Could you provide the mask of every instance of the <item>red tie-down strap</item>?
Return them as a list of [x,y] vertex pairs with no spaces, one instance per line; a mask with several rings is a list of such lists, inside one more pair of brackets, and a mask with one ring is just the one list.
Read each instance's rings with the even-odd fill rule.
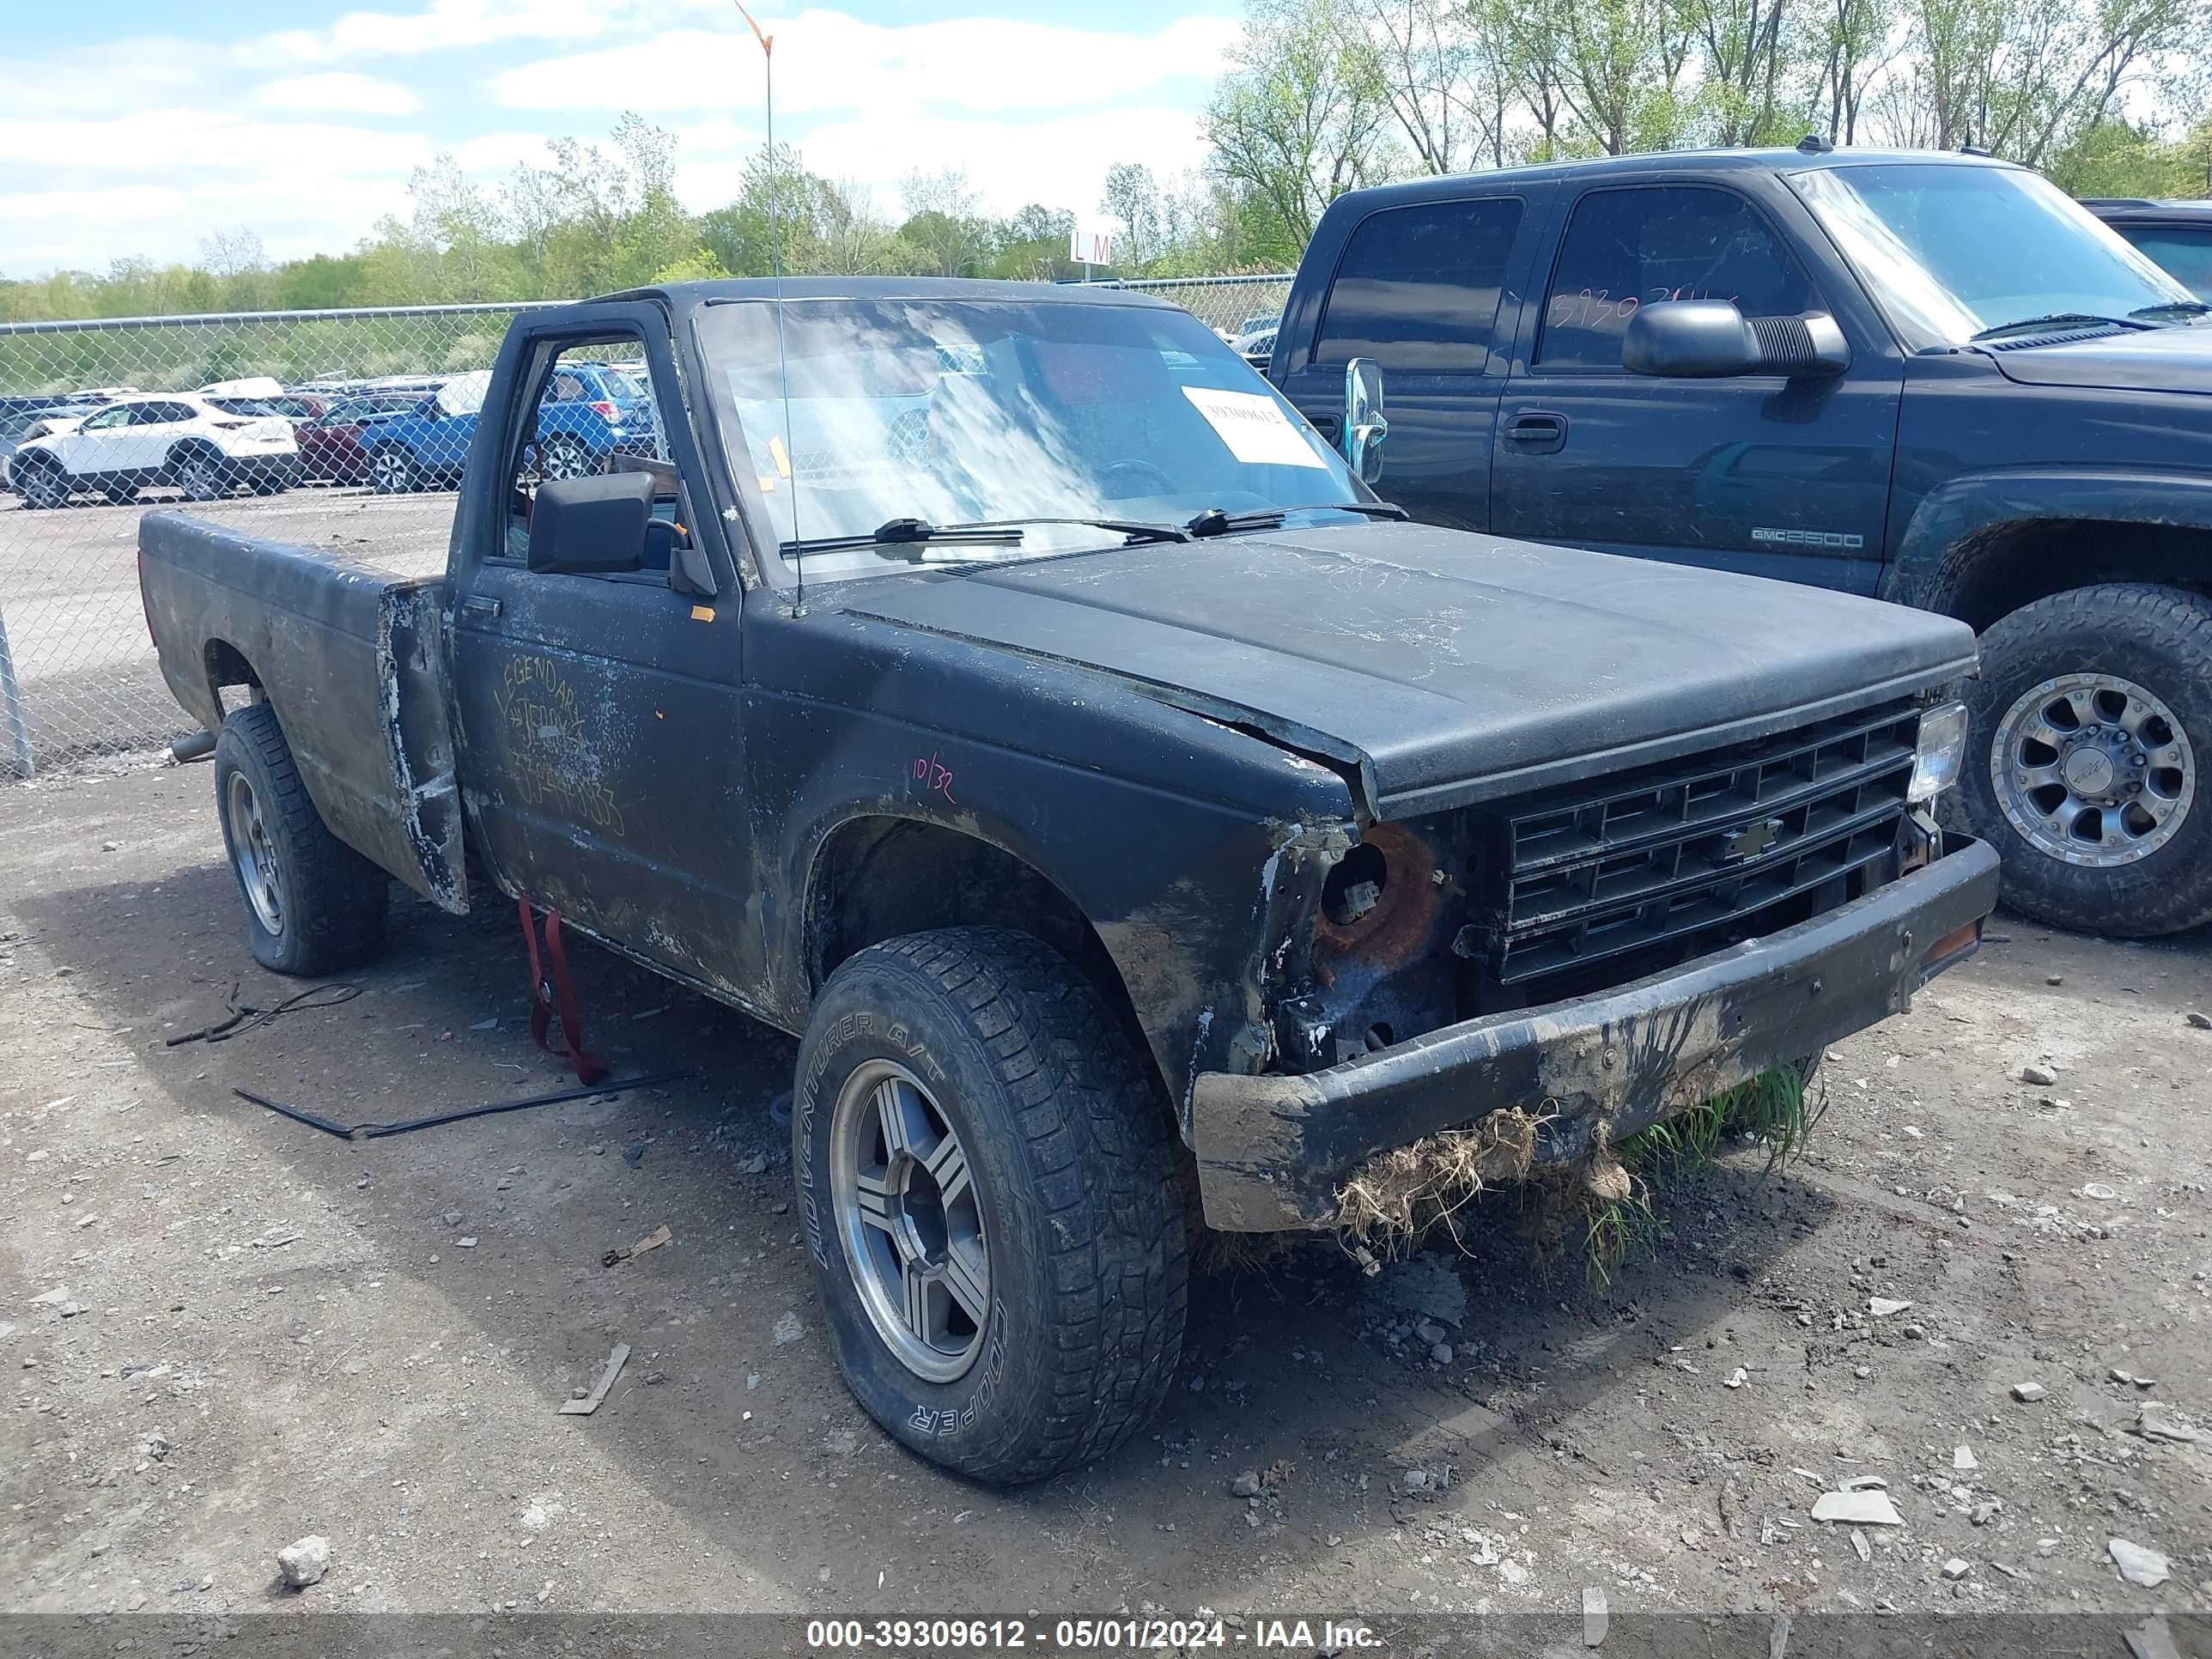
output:
[[[526,950],[532,996],[531,1030],[532,1039],[540,1048],[568,1059],[581,1085],[589,1085],[603,1079],[611,1068],[581,1045],[580,1015],[562,939],[561,919],[558,911],[547,910],[544,927],[544,954],[541,963],[536,911],[526,899],[518,899],[518,913]],[[566,1046],[565,1052],[552,1049],[548,1040],[549,1028],[556,1012]]]

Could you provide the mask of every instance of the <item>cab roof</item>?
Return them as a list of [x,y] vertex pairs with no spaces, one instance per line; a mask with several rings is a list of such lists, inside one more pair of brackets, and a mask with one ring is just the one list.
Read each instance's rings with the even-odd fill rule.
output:
[[1347,193],[1365,206],[1462,196],[1471,188],[1509,189],[1516,185],[1606,177],[1637,178],[1658,174],[1759,173],[1789,174],[1882,164],[1942,165],[2021,171],[2016,163],[1993,157],[1962,152],[1838,147],[1815,150],[1793,148],[1684,149],[1553,162],[1401,181]]

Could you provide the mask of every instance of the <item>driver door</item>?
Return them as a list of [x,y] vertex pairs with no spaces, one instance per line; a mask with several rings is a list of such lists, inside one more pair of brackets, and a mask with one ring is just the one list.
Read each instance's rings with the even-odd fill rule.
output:
[[[505,349],[525,356],[523,398],[484,410],[496,455],[478,455],[477,465],[499,468],[495,490],[466,489],[457,532],[453,681],[476,842],[501,884],[682,978],[722,988],[763,983],[758,923],[749,916],[750,847],[742,780],[740,593],[678,390],[665,313],[651,304],[563,307],[559,325],[519,323]],[[616,355],[647,362],[658,414],[651,453],[609,455],[601,466],[654,472],[657,515],[705,557],[693,567],[715,591],[702,592],[665,532],[651,538],[656,562],[636,570],[600,574],[548,573],[529,568],[532,507],[539,483],[538,430],[543,404],[558,396],[564,362]]]

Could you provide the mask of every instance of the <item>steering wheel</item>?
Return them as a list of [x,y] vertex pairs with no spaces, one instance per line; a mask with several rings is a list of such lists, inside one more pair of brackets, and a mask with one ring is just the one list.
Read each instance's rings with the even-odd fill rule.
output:
[[[1101,483],[1107,490],[1108,499],[1118,500],[1145,494],[1168,495],[1175,494],[1178,485],[1160,466],[1142,459],[1129,459],[1111,462],[1102,469],[1099,476]],[[1158,487],[1149,489],[1114,488],[1111,482],[1117,474],[1133,475]]]

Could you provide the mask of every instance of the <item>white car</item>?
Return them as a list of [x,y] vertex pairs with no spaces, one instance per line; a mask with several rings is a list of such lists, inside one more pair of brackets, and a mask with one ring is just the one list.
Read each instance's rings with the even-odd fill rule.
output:
[[64,428],[25,441],[13,457],[10,482],[27,507],[61,507],[79,492],[98,494],[114,502],[128,501],[142,486],[174,486],[193,501],[215,501],[243,486],[267,495],[291,487],[301,477],[301,459],[290,422],[280,416],[228,415],[196,393],[132,394],[118,399]]

